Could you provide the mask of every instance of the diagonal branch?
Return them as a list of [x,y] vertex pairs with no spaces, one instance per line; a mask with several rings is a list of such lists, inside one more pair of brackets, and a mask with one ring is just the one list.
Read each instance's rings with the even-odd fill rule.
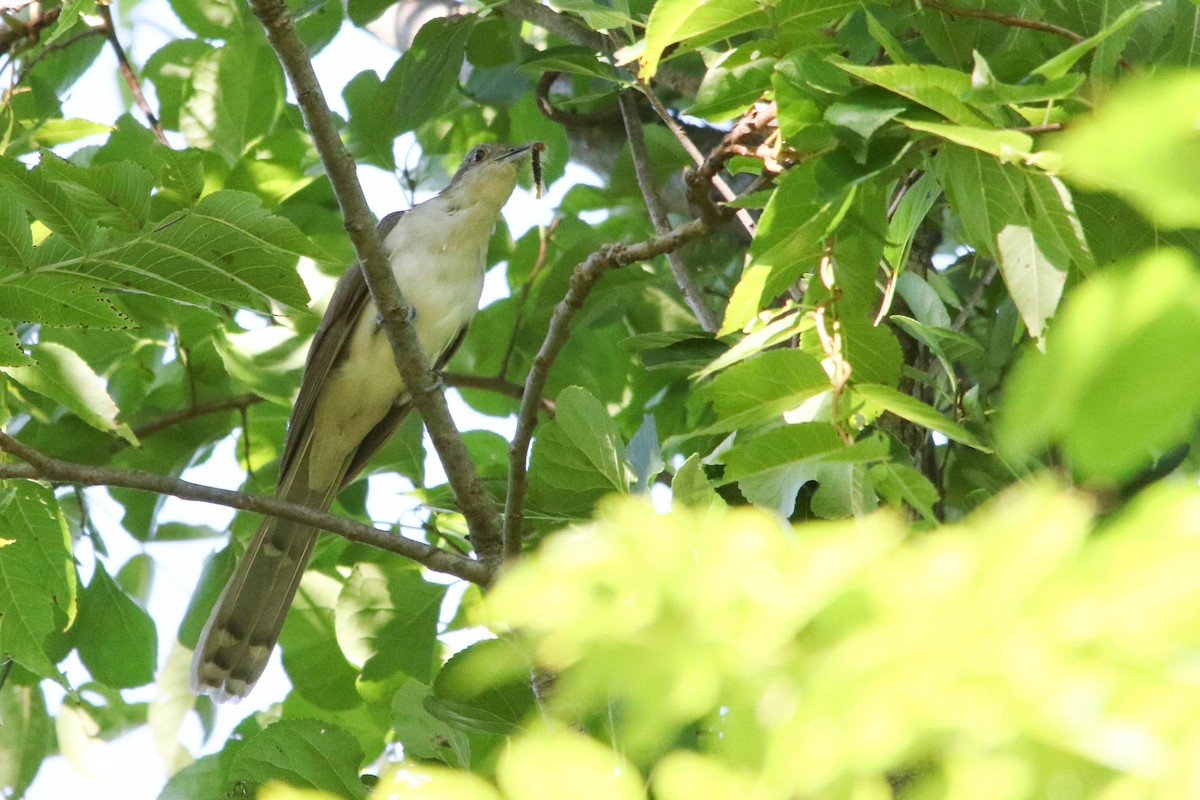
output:
[[964,8],[943,3],[936,0],[920,0],[918,5],[935,10],[948,15],[987,20],[1011,27],[1019,27],[1054,34],[1068,39],[1077,44],[1085,41],[1085,37],[1071,30],[1052,23],[1003,14],[983,8],[978,9]]
[[[626,91],[619,94],[619,101],[638,183],[656,234],[660,236],[669,232],[671,227],[664,202],[651,170],[642,124],[639,117],[633,93]],[[668,251],[665,255],[678,287],[705,332],[712,333],[718,329],[719,321],[715,313],[706,303],[702,292],[679,251]]]
[[351,541],[371,546],[404,556],[433,570],[485,586],[491,579],[491,571],[482,563],[342,517],[278,499],[213,488],[145,471],[119,469],[73,463],[52,458],[4,433],[0,433],[0,449],[22,460],[25,464],[0,464],[0,479],[38,479],[84,485],[114,486],[157,493],[288,519],[331,532]]
[[687,243],[709,234],[729,217],[728,209],[715,209],[711,217],[690,221],[652,239],[631,245],[609,244],[603,246],[578,265],[573,271],[566,294],[554,310],[546,336],[527,376],[515,434],[509,452],[509,477],[505,511],[504,550],[506,559],[519,557],[522,548],[525,498],[528,486],[527,475],[528,453],[550,369],[569,337],[571,322],[600,278],[608,271],[675,251]]
[[102,19],[102,28],[118,60],[120,71],[137,104],[145,115],[155,137],[161,144],[169,146],[161,124],[145,97],[138,79],[117,34],[109,5],[103,2],[97,4],[97,9]]
[[165,415],[133,429],[134,435],[140,439],[194,418],[229,410],[243,410],[252,405],[263,402],[264,398],[252,393],[246,393],[188,407]]
[[411,313],[395,281],[356,174],[355,163],[339,137],[307,53],[284,0],[251,0],[250,6],[259,19],[293,87],[305,121],[327,173],[372,296],[378,306],[383,326],[396,356],[397,367],[428,430],[471,531],[473,545],[488,573],[495,571],[503,555],[496,505],[485,489],[450,415],[439,379],[432,370],[410,322]]

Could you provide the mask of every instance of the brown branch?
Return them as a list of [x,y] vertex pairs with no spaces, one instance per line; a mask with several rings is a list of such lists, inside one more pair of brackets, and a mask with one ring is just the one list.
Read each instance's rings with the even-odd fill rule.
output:
[[474,547],[489,576],[502,560],[502,542],[496,505],[488,494],[449,413],[441,383],[428,362],[410,320],[411,315],[393,275],[356,174],[356,166],[335,127],[306,50],[284,0],[250,0],[251,8],[259,19],[293,87],[307,127],[323,163],[343,216],[344,226],[352,242],[396,359],[397,367],[428,430],[469,527]]
[[1085,41],[1086,37],[1066,28],[1051,23],[1002,14],[984,9],[967,9],[942,3],[937,0],[918,0],[918,5],[936,10],[948,15],[987,20],[1011,27],[1019,27],[1054,34],[1068,39],[1077,44]]
[[133,429],[134,435],[139,439],[147,437],[172,426],[198,417],[229,410],[243,410],[252,405],[263,402],[264,398],[251,393],[246,393],[206,403],[193,405],[181,410],[173,412]]
[[986,290],[996,275],[999,269],[998,263],[993,262],[983,276],[971,295],[964,303],[959,313],[951,324],[951,331],[960,332],[973,313],[974,306],[981,300]]
[[571,322],[600,278],[609,270],[650,259],[678,249],[688,242],[709,234],[729,217],[728,209],[716,209],[713,218],[692,220],[660,236],[633,245],[605,244],[574,268],[566,294],[554,310],[547,333],[527,377],[516,430],[509,452],[509,475],[505,514],[504,555],[509,559],[519,557],[522,548],[525,498],[527,490],[527,458],[537,417],[537,407],[543,396],[550,369],[569,337]]
[[[446,385],[462,389],[473,389],[489,391],[508,396],[520,400],[524,394],[524,386],[500,378],[459,373],[443,372],[442,376]],[[541,398],[541,406],[552,418],[555,413],[555,402],[546,398]]]
[[110,6],[103,1],[97,4],[97,9],[102,18],[102,27],[108,40],[118,59],[120,71],[138,106],[143,112],[155,137],[161,144],[169,146],[161,124],[145,97],[138,79],[117,34],[113,21]]
[[776,108],[774,103],[758,103],[745,113],[712,151],[702,164],[685,176],[689,201],[700,210],[701,216],[709,225],[714,225],[717,216],[724,216],[724,211],[718,209],[708,196],[715,177],[731,157],[737,153],[743,139],[756,135],[776,122]]
[[491,578],[491,571],[481,563],[359,522],[278,499],[213,488],[145,471],[119,469],[73,463],[52,458],[0,432],[0,449],[22,460],[25,464],[0,464],[0,479],[37,479],[83,485],[115,486],[173,496],[291,520],[339,535],[346,539],[401,555],[427,567],[477,584],[486,585]]
[[[492,7],[498,13],[515,17],[529,22],[568,42],[611,57],[615,51],[612,42],[606,37],[565,14],[555,11],[546,5],[530,0],[506,0]],[[680,70],[669,64],[661,64],[656,75],[656,81],[685,96],[695,97],[700,84],[700,77]]]
[[552,85],[563,73],[555,71],[546,71],[541,77],[535,91],[535,98],[538,109],[546,118],[565,127],[594,127],[607,126],[619,121],[622,117],[619,108],[614,107],[588,111],[577,111],[558,108],[550,99],[549,94]]
[[[656,234],[661,236],[669,232],[671,227],[663,198],[653,176],[643,130],[634,96],[630,91],[620,93],[619,101],[637,180]],[[677,286],[705,332],[713,333],[719,328],[719,319],[706,302],[703,294],[679,251],[669,251],[665,254]]]

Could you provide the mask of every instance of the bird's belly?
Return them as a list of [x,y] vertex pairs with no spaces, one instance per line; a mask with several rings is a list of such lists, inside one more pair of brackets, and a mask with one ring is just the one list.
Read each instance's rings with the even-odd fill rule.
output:
[[386,415],[403,392],[404,385],[396,368],[392,349],[386,336],[377,326],[378,315],[374,303],[370,303],[353,331],[343,360],[327,377],[325,390],[316,406],[313,436],[316,445],[310,458],[308,479],[310,487],[317,489],[340,484],[343,467],[366,436]]

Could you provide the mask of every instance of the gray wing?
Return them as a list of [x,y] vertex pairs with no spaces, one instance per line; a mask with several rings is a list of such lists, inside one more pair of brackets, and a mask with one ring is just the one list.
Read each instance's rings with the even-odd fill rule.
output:
[[[329,375],[342,361],[355,324],[371,300],[369,290],[359,264],[355,262],[346,270],[336,287],[325,314],[316,331],[308,353],[300,389],[290,417],[280,462],[279,483],[283,484],[304,444],[312,425],[317,401]],[[385,237],[397,224],[405,212],[399,211],[387,215],[379,222],[377,229],[381,238]],[[381,441],[371,452],[381,446]],[[357,453],[353,462],[358,463]]]

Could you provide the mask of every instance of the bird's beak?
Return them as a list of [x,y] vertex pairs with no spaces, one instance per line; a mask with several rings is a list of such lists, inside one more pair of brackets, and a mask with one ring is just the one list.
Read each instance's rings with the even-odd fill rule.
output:
[[531,143],[514,148],[508,153],[501,157],[498,161],[507,161],[518,160],[529,157],[532,153],[536,143]]

